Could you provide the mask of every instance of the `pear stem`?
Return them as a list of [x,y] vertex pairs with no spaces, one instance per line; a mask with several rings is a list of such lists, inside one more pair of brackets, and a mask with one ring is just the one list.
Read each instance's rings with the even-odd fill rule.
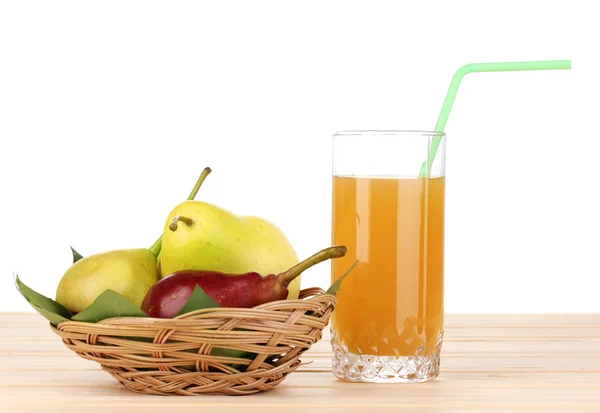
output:
[[[187,200],[193,200],[197,194],[205,179],[212,171],[210,167],[204,168],[195,185],[188,197]],[[154,243],[148,250],[157,258],[161,250],[162,244],[162,234]]]
[[162,234],[161,237],[159,237],[149,249],[150,252],[156,257],[158,257],[159,253],[160,253],[162,245]]
[[334,246],[322,250],[302,261],[286,271],[278,275],[277,278],[286,286],[307,269],[319,263],[334,258],[344,257],[347,251],[346,246]]
[[206,167],[202,172],[197,181],[194,187],[188,197],[187,200],[193,200],[197,194],[204,181],[206,178],[212,171],[210,167]]
[[181,222],[185,223],[187,226],[191,226],[193,224],[193,220],[190,218],[184,216],[178,215],[173,218],[173,219],[170,225],[169,224],[169,229],[172,231],[176,231],[178,228],[178,223]]

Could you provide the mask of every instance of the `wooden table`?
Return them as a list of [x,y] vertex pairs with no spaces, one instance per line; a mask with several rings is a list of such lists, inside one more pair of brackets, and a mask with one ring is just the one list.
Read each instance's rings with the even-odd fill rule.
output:
[[326,339],[314,346],[303,358],[305,365],[270,392],[247,396],[150,396],[133,393],[119,384],[95,363],[80,358],[68,350],[49,329],[45,320],[36,313],[0,313],[0,412],[85,412],[137,413],[170,412],[174,407],[177,412],[255,412],[370,411],[377,407],[389,411],[444,412],[478,412],[497,411],[520,412],[581,412],[600,411],[600,315],[447,315],[446,320],[446,338],[443,349],[441,374],[437,380],[422,384],[371,384],[342,382],[333,377],[330,370],[330,347]]

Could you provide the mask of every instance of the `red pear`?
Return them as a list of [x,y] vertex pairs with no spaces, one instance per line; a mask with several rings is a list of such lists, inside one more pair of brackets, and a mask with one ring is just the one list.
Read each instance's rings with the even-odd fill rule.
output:
[[317,253],[286,271],[278,275],[272,274],[263,276],[257,272],[251,272],[243,274],[225,274],[220,272],[197,270],[182,270],[169,275],[157,282],[147,293],[142,304],[142,310],[151,317],[160,318],[172,318],[178,314],[187,302],[197,285],[221,307],[251,308],[269,302],[286,299],[288,295],[288,284],[307,269],[319,263],[329,259],[343,257],[346,253],[346,246],[335,246],[323,250]]

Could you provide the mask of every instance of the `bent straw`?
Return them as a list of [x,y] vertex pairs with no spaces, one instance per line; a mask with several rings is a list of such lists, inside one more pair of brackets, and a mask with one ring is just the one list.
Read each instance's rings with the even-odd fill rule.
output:
[[[443,132],[445,127],[460,84],[464,76],[470,73],[483,72],[527,71],[530,70],[566,70],[571,69],[571,60],[553,60],[551,61],[536,61],[514,62],[482,63],[475,63],[464,65],[456,71],[452,79],[434,130],[436,132]],[[430,152],[429,159],[423,162],[419,175],[420,178],[428,175],[428,171],[433,163],[436,154],[441,141],[441,134],[433,138]]]

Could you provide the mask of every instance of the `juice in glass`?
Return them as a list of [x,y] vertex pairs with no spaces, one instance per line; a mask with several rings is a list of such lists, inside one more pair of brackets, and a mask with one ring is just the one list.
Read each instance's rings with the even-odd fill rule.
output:
[[[332,240],[334,245],[346,245],[347,256],[332,261],[332,281],[336,281],[358,260],[357,266],[344,281],[338,295],[338,305],[332,315],[333,370],[335,375],[344,379],[360,381],[427,381],[439,375],[439,355],[442,343],[444,314],[443,297],[443,278],[445,177],[441,174],[418,177],[419,166],[410,161],[406,172],[402,166],[383,167],[371,161],[375,174],[369,175],[367,168],[343,166],[333,171]],[[415,142],[413,158],[422,161],[428,158],[427,148]],[[363,149],[355,154],[351,163],[361,163],[359,154],[374,156]],[[378,145],[376,136],[371,144],[383,151],[389,146],[383,143]],[[402,148],[405,136],[391,135]],[[343,174],[349,170],[358,170],[359,174]],[[334,150],[334,156],[347,156]],[[421,138],[426,145],[428,136],[416,139]]]

